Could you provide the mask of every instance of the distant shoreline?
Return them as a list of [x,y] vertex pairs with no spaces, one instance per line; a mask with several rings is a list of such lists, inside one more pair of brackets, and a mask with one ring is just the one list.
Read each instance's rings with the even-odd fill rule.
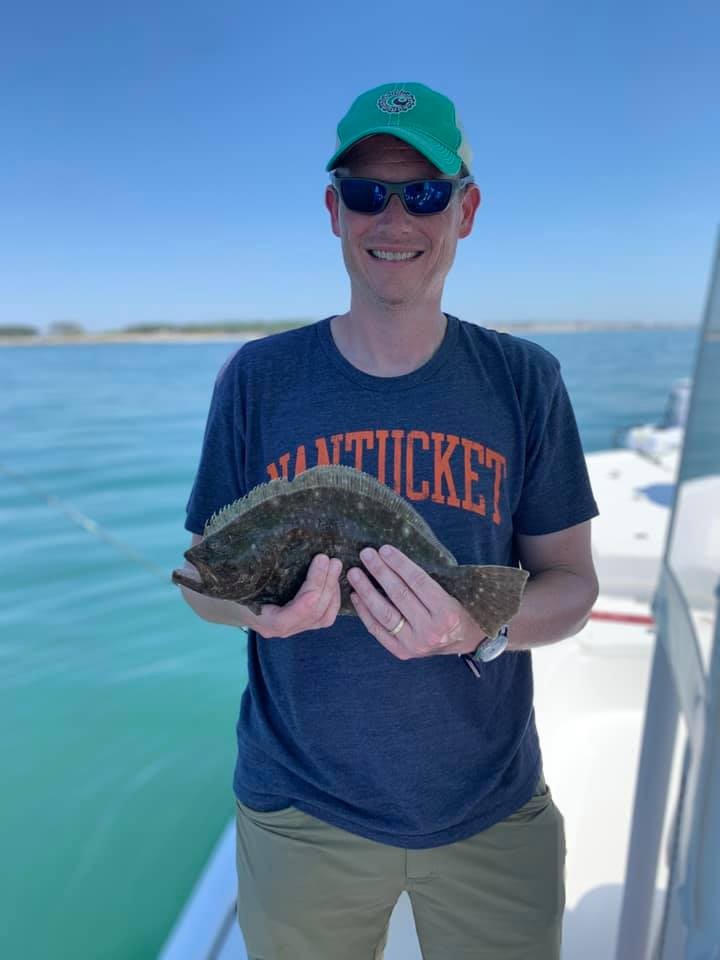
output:
[[[255,329],[199,332],[168,331],[146,332],[88,332],[83,334],[61,335],[45,335],[39,334],[11,336],[0,336],[0,347],[57,346],[131,343],[184,343],[226,341],[239,342],[256,339],[279,332],[283,332],[282,328],[274,327],[271,331],[259,327]],[[544,333],[568,333],[691,330],[697,329],[698,325],[683,324],[637,323],[632,324],[588,323],[522,323],[493,325],[488,328],[500,332],[513,334]],[[297,329],[297,326],[289,326],[285,329]]]
[[240,332],[236,331],[197,333],[166,332],[148,333],[90,333],[79,335],[43,335],[0,337],[0,347],[9,346],[55,346],[136,343],[165,343],[223,341],[243,341],[260,338],[267,335],[268,331],[249,330]]

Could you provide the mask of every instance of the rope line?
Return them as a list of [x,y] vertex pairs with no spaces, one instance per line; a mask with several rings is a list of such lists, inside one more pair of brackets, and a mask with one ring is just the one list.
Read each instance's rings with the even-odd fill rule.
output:
[[41,489],[24,474],[0,462],[0,472],[13,480],[28,491],[35,497],[52,508],[66,515],[69,519],[88,533],[111,547],[126,558],[136,563],[168,585],[172,586],[168,573],[161,567],[141,554],[128,544],[105,529],[92,519],[70,504],[65,502],[56,496]]

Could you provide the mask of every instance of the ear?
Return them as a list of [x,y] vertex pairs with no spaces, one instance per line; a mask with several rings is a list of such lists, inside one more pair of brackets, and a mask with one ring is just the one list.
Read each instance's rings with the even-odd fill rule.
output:
[[333,186],[327,185],[325,192],[325,204],[330,214],[331,228],[335,236],[340,237],[341,235],[339,220],[339,200],[337,192]]
[[472,229],[476,212],[480,205],[481,201],[481,196],[479,188],[473,183],[466,188],[461,203],[462,216],[459,229],[458,238],[466,238],[470,233]]

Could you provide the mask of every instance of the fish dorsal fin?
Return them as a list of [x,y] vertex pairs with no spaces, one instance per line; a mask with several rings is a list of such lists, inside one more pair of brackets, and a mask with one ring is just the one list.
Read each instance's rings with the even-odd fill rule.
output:
[[245,497],[236,500],[217,511],[206,521],[204,529],[203,536],[207,537],[221,529],[256,506],[263,501],[285,495],[293,492],[289,481],[283,478],[277,478],[255,486]]
[[296,476],[292,481],[280,478],[258,485],[247,495],[223,508],[212,516],[205,525],[204,536],[209,536],[266,500],[291,495],[304,489],[331,488],[348,490],[355,494],[369,498],[392,511],[401,521],[414,529],[426,540],[433,545],[448,563],[456,565],[455,558],[438,539],[424,519],[395,491],[368,474],[345,465],[315,466]]

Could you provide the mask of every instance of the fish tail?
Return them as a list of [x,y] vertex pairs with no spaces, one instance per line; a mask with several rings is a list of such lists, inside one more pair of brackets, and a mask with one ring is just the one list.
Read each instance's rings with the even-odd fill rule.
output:
[[431,575],[446,591],[457,599],[488,636],[493,636],[518,612],[529,573],[521,568],[499,565],[459,565],[454,567],[446,567],[439,571],[432,571]]

